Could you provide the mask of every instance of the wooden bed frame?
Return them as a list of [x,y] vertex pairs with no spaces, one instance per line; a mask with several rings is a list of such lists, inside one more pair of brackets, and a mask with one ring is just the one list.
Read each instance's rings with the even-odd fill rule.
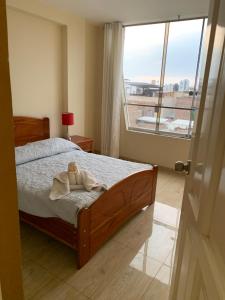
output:
[[[158,167],[153,165],[153,169],[139,172],[133,174],[111,187],[108,191],[104,192],[90,207],[81,209],[78,215],[78,224],[76,229],[72,224],[66,222],[59,218],[43,218],[28,214],[20,211],[20,220],[31,225],[41,231],[62,242],[77,251],[78,255],[78,268],[81,268],[92,257],[105,241],[109,239],[125,222],[137,213],[143,208],[153,203],[155,199],[156,184]],[[14,117],[15,139],[15,146],[19,146],[31,142],[49,138],[50,134],[49,129],[49,118],[40,119],[28,117]]]

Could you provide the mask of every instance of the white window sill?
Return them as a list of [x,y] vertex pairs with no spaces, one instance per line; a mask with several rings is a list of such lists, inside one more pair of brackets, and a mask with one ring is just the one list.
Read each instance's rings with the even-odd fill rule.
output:
[[183,134],[173,134],[164,132],[156,133],[152,131],[146,130],[146,131],[142,129],[143,130],[139,130],[134,128],[126,128],[126,131],[129,132],[137,134],[151,135],[159,137],[161,137],[173,139],[186,140],[190,141],[191,139],[191,137],[187,137],[182,135]]

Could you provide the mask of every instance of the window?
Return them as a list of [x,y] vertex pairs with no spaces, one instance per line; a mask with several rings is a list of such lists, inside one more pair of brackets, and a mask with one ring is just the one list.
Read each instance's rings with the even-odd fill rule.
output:
[[196,97],[198,93],[198,82],[199,68],[203,36],[206,28],[206,18],[199,19],[179,21],[146,25],[131,26],[125,27],[125,36],[123,70],[124,74],[125,104],[126,121],[128,130],[151,132],[159,134],[173,135],[190,138],[194,122],[195,112],[197,108]]

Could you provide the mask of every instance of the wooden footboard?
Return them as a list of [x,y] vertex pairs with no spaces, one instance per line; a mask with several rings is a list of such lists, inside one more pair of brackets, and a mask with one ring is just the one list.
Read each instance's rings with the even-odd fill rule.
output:
[[133,174],[116,184],[109,190],[100,196],[98,200],[93,203],[89,208],[85,208],[81,210],[78,216],[78,266],[81,267],[93,256],[103,243],[113,235],[118,229],[124,223],[144,207],[153,203],[155,199],[156,184],[158,167],[154,165],[153,170],[147,170]]

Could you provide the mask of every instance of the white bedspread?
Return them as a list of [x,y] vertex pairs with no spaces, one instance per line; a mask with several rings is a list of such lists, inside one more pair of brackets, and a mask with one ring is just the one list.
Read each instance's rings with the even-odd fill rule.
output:
[[53,177],[58,173],[67,170],[68,162],[75,161],[79,168],[89,170],[96,178],[101,183],[106,184],[109,188],[116,183],[135,172],[144,170],[151,169],[151,165],[135,163],[94,154],[87,153],[80,150],[75,149],[66,153],[62,153],[17,165],[17,179],[18,185],[19,209],[27,213],[42,217],[58,217],[76,226],[77,222],[77,213],[81,208],[90,206],[101,194],[102,192],[93,191],[89,192],[82,190],[75,191],[59,200],[53,201],[49,200],[49,193],[52,185]]

